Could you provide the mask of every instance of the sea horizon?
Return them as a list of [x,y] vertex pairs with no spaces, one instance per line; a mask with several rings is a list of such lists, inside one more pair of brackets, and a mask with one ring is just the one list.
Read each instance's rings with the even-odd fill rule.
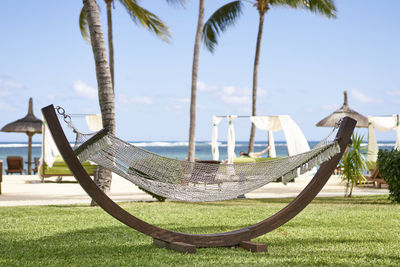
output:
[[[188,141],[172,140],[170,141],[127,141],[134,145],[145,149],[157,154],[176,159],[184,160],[187,156]],[[25,163],[27,160],[27,151],[28,143],[21,141],[0,141],[0,160],[3,160],[3,173],[7,165],[6,160],[7,156],[22,156],[24,160],[25,169],[28,169]],[[211,141],[197,141],[196,146],[195,157],[202,160],[212,159],[211,148]],[[283,157],[288,155],[286,141],[275,141],[276,151],[278,157]],[[32,161],[36,158],[40,158],[42,143],[40,142],[32,142]],[[227,141],[218,141],[219,147],[220,160],[224,160],[227,159]],[[395,141],[378,141],[378,145],[379,149],[386,149],[390,150],[395,146]],[[241,151],[247,151],[248,141],[236,141],[235,153],[237,154]],[[260,151],[267,146],[267,142],[263,141],[255,141],[255,151]],[[308,141],[311,149],[320,141]],[[368,146],[365,141],[362,146]],[[73,146],[73,141],[69,143]]]

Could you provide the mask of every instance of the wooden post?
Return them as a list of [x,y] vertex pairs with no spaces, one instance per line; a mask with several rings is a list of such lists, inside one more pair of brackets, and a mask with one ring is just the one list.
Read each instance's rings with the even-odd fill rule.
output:
[[31,161],[32,147],[32,135],[34,134],[30,133],[27,133],[29,139],[28,140],[28,169],[27,174],[30,175],[31,175],[31,163],[32,159]]
[[1,186],[2,181],[3,167],[3,162],[4,161],[0,160],[0,195],[2,193]]

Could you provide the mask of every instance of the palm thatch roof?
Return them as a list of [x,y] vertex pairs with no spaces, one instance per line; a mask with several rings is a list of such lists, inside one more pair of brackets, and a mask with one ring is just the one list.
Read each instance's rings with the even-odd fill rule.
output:
[[356,127],[363,128],[367,128],[368,126],[368,121],[367,117],[364,116],[353,110],[348,106],[347,91],[344,91],[344,103],[342,107],[335,111],[330,115],[323,119],[315,125],[318,127],[335,127],[338,122],[343,118],[347,116],[352,118],[356,120],[357,122]]
[[20,119],[10,123],[4,126],[1,130],[1,131],[6,132],[19,132],[33,135],[33,134],[42,132],[42,121],[34,116],[33,111],[32,97],[31,99],[30,97],[29,102],[28,114],[24,117]]

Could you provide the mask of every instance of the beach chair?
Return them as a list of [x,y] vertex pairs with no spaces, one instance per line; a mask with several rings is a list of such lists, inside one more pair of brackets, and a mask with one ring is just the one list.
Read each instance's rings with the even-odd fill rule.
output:
[[[55,157],[55,160],[52,166],[50,167],[44,162],[40,165],[38,169],[39,173],[39,177],[40,177],[42,182],[44,182],[44,178],[53,177],[58,177],[56,182],[61,182],[62,178],[62,177],[67,176],[74,176],[73,175],[69,168],[60,155],[59,155]],[[89,161],[86,161],[81,164],[90,176],[94,176],[98,166],[90,163]]]
[[40,163],[40,158],[38,157],[34,157],[34,160],[35,166],[33,170],[33,172],[35,175],[38,171],[38,170]]
[[376,167],[372,172],[370,175],[366,175],[365,177],[367,180],[367,181],[372,183],[374,187],[377,186],[379,188],[381,188],[381,185],[386,183],[382,177],[379,171],[379,169],[377,165]]
[[6,174],[14,173],[18,173],[22,174],[24,170],[23,167],[23,158],[20,156],[8,156],[7,159],[7,165],[8,169],[6,169]]

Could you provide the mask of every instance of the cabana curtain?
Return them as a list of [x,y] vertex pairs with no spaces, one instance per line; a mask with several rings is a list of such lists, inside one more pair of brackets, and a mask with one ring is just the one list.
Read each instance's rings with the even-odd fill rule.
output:
[[381,132],[387,132],[391,130],[396,130],[396,140],[395,149],[400,149],[400,120],[399,115],[394,115],[390,116],[368,117],[369,130],[368,131],[369,135],[368,142],[368,160],[376,163],[378,151],[378,146],[375,133],[374,128]]
[[55,157],[60,154],[48,128],[47,124],[43,118],[42,133],[43,143],[42,148],[43,152],[42,150],[41,164],[46,163],[47,167],[52,167],[55,160]]
[[101,130],[103,128],[102,119],[101,115],[99,114],[91,114],[86,116],[86,121],[88,125],[90,131],[94,131],[93,132]]
[[227,145],[228,159],[228,163],[231,164],[232,164],[235,157],[236,157],[235,152],[235,133],[234,129],[233,122],[237,117],[236,115],[229,115],[231,116],[227,116],[228,124],[228,136]]
[[270,138],[269,146],[271,146],[271,150],[270,157],[276,157],[275,146],[273,138],[272,132],[275,131],[283,130],[286,139],[288,151],[289,156],[299,154],[310,150],[308,143],[302,131],[292,119],[287,115],[281,115],[279,116],[254,116],[250,117],[251,121],[255,124],[257,128],[262,130],[269,131],[269,138],[272,137],[272,143]]
[[219,158],[219,154],[218,141],[217,143],[218,137],[218,126],[223,118],[221,117],[219,117],[213,116],[213,120],[212,137],[211,142],[212,152],[212,156],[213,160],[218,160]]
[[273,133],[273,131],[277,131],[281,129],[282,127],[280,122],[278,116],[262,116],[256,117],[258,116],[254,116],[250,117],[251,120],[255,125],[258,129],[268,131],[268,138],[270,147],[269,154],[270,157],[276,157],[276,151]]

